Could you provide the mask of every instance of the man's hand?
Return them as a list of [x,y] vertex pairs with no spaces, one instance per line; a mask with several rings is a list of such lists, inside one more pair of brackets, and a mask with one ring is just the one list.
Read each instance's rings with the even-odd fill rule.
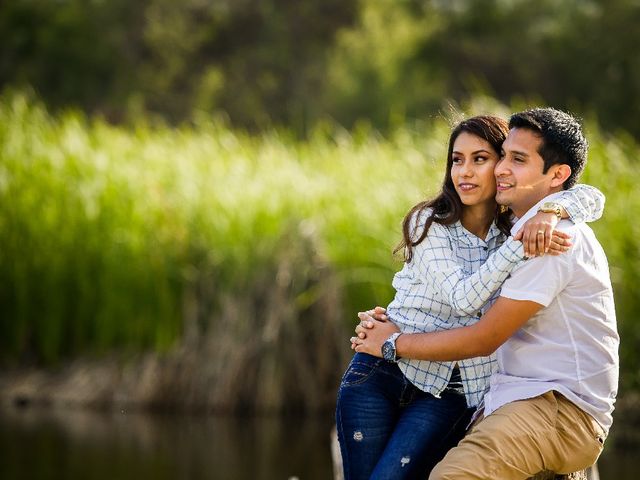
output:
[[[375,317],[366,312],[359,312],[360,323],[355,329],[357,336],[351,338],[351,347],[357,352],[367,353],[377,357],[382,357],[381,349],[382,345],[392,333],[401,331],[393,322],[389,321],[384,312],[383,308],[381,313],[378,306],[374,311]],[[377,320],[383,316],[384,320]]]
[[546,253],[553,255],[558,255],[567,251],[571,245],[569,234],[555,229],[559,219],[554,213],[539,212],[528,220],[516,234],[513,239],[522,241],[526,257],[542,256]]

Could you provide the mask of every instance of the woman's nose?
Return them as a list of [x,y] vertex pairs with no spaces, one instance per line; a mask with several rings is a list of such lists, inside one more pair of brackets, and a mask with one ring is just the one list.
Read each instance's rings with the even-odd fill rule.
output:
[[464,162],[461,167],[461,172],[460,170],[461,175],[467,177],[472,175],[473,173],[473,165],[469,162]]

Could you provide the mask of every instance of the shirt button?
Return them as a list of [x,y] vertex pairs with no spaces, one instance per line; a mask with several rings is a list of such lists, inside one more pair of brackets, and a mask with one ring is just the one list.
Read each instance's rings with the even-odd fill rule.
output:
[[484,252],[485,251],[488,251],[488,247],[484,246],[486,247],[483,247]]

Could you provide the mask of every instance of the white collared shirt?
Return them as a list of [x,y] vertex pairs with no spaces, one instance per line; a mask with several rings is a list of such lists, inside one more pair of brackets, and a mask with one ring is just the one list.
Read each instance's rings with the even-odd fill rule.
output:
[[[511,401],[535,397],[552,390],[557,391],[595,418],[607,432],[612,423],[612,413],[617,392],[619,365],[618,355],[619,337],[617,331],[613,295],[606,255],[591,229],[585,224],[574,224],[569,221],[561,221],[557,227],[572,235],[573,246],[568,254],[533,258],[519,265],[504,284],[500,295],[505,298],[533,301],[544,307],[497,350],[498,372],[491,377],[489,392],[484,396],[485,416]],[[512,233],[516,232],[525,221],[536,212],[539,204],[552,198],[547,197],[529,210],[513,227]]]

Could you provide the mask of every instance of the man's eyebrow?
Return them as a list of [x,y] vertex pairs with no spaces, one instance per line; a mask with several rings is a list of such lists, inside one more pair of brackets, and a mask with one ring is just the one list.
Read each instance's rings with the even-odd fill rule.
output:
[[[514,155],[519,155],[525,157],[529,157],[529,154],[523,151],[514,150],[510,150],[510,153]],[[505,151],[506,150],[502,149],[501,152],[504,153]]]

